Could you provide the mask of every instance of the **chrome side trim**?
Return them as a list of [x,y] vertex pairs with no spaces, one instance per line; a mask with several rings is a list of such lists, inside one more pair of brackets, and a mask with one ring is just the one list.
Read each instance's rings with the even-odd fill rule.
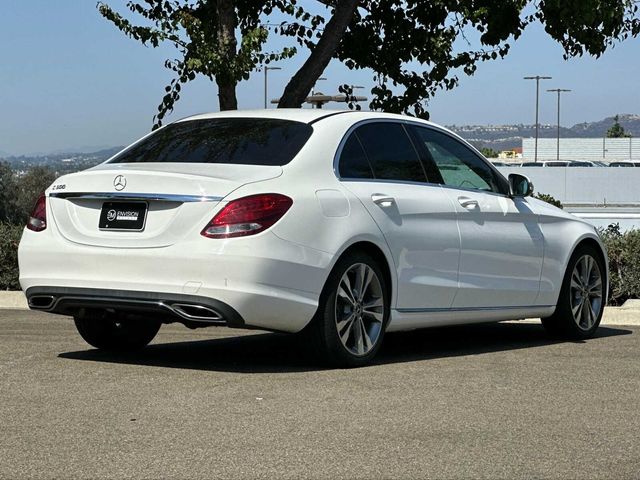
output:
[[52,192],[49,196],[53,198],[71,199],[116,200],[134,200],[155,201],[178,202],[182,203],[195,202],[219,202],[223,197],[217,196],[195,195],[173,194],[143,193],[107,192]]
[[524,309],[541,309],[555,307],[554,305],[532,305],[527,306],[511,306],[489,307],[474,307],[452,308],[399,308],[393,309],[400,313],[436,313],[453,312],[451,313],[460,312],[491,311],[517,310]]

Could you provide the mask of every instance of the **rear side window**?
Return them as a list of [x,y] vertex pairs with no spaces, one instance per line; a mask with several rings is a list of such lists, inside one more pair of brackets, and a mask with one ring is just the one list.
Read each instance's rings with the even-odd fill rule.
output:
[[383,179],[420,182],[426,182],[426,177],[417,153],[403,126],[399,123],[385,122],[367,123],[359,127],[355,131],[364,149],[376,179]]
[[310,137],[313,131],[311,126],[304,123],[278,119],[254,118],[222,118],[185,121],[171,124],[159,130],[138,144],[118,155],[110,163],[170,162],[185,163],[215,163],[281,166],[288,163],[294,158]]
[[344,145],[339,162],[339,173],[341,178],[362,178],[369,179],[374,178],[372,170],[366,155],[356,135],[352,133]]

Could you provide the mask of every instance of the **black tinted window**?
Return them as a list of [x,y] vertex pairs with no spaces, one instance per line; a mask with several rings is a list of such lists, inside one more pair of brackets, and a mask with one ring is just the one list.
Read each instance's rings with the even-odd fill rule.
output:
[[138,144],[114,158],[110,163],[163,162],[245,164],[258,165],[284,165],[292,160],[309,138],[313,130],[311,126],[303,123],[277,119],[251,118],[226,118],[224,119],[209,119],[185,121],[171,124],[153,134]]
[[339,173],[342,178],[373,178],[373,174],[371,167],[363,149],[358,139],[355,134],[351,134],[344,146],[339,161]]
[[505,193],[505,186],[486,162],[460,141],[446,134],[430,128],[412,127],[425,148],[429,157],[435,164],[445,185],[464,188],[468,188]]
[[425,182],[426,180],[423,169],[414,147],[401,124],[388,122],[368,123],[358,128],[356,132],[371,164],[375,178],[408,181]]

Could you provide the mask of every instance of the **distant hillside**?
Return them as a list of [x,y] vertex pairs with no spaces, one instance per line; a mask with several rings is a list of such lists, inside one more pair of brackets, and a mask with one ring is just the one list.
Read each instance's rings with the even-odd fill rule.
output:
[[[483,126],[449,126],[449,128],[479,148],[486,147],[499,151],[521,146],[522,138],[535,137],[535,125],[517,125]],[[583,138],[604,137],[607,131],[614,123],[614,116],[595,122],[588,122],[577,124],[569,128],[561,127],[560,132],[561,137]],[[619,114],[619,121],[627,133],[635,137],[640,136],[640,115],[630,114]],[[557,129],[555,125],[540,125],[539,136],[543,138],[554,138],[557,134]]]
[[105,161],[124,147],[114,147],[89,153],[58,153],[46,155],[28,156],[11,156],[4,158],[0,158],[0,161],[7,161],[12,168],[20,174],[31,167],[41,165],[46,165],[60,175],[89,168]]

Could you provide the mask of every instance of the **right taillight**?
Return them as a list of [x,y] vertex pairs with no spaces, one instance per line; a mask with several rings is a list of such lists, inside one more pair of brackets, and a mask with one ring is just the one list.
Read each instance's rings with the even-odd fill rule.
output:
[[46,198],[45,194],[41,194],[38,198],[34,206],[29,219],[26,226],[28,229],[33,231],[38,232],[45,230],[47,225],[46,220]]
[[256,234],[265,230],[274,224],[286,213],[293,203],[292,199],[280,194],[269,193],[249,196],[231,201],[218,213],[201,232],[204,237],[221,239],[246,236]]

